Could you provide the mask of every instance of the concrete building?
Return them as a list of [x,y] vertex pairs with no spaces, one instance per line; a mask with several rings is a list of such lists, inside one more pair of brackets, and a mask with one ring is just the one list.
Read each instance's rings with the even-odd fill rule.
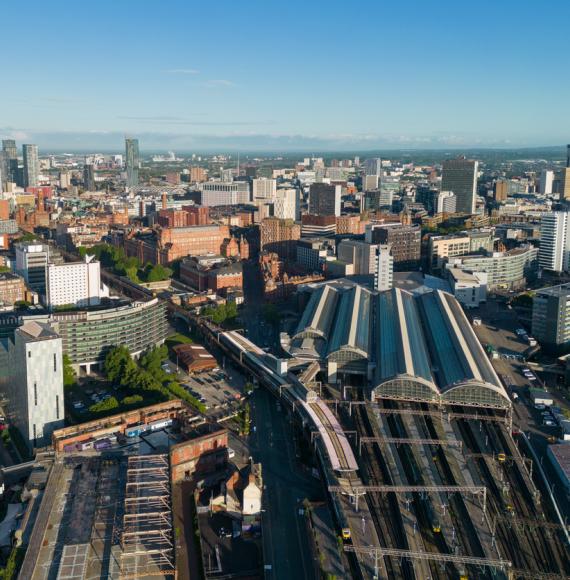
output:
[[23,278],[11,273],[5,272],[0,274],[0,305],[12,305],[16,302],[25,300],[26,292],[26,287]]
[[451,160],[444,161],[442,172],[442,191],[452,191],[455,195],[457,199],[456,208],[456,212],[471,214],[475,213],[475,202],[477,181],[478,165],[477,161],[460,158]]
[[296,249],[296,261],[302,269],[309,273],[323,270],[323,266],[326,261],[327,257],[334,247],[328,239],[315,238],[311,239],[298,239]]
[[364,167],[365,172],[365,176],[371,175],[379,177],[382,173],[382,163],[381,158],[370,158],[366,159]]
[[341,216],[341,185],[332,185],[324,183],[314,183],[310,185],[309,196],[309,214],[320,216]]
[[32,187],[37,187],[39,184],[39,162],[38,149],[37,145],[29,144],[23,144],[23,185],[25,188]]
[[300,193],[298,189],[292,188],[285,189],[277,189],[274,200],[274,217],[281,219],[287,219],[297,221],[300,219]]
[[442,236],[430,235],[428,243],[429,270],[433,272],[442,268],[447,259],[453,257],[481,251],[493,252],[494,246],[494,233],[492,229],[484,229],[480,230],[472,230],[461,233]]
[[447,191],[442,191],[437,194],[435,199],[434,208],[435,213],[447,213],[449,214],[456,213],[457,203],[457,198],[453,192]]
[[201,205],[210,207],[246,204],[250,203],[250,191],[249,184],[244,181],[225,182],[223,181],[210,181],[198,184],[198,189],[201,193]]
[[569,226],[570,212],[557,211],[543,214],[541,219],[540,240],[539,265],[542,269],[558,272],[568,271],[570,258],[570,239]]
[[484,272],[471,272],[458,268],[449,268],[447,271],[452,291],[456,299],[462,304],[469,308],[476,308],[486,301],[487,293],[487,285],[488,275]]
[[301,215],[301,236],[311,238],[317,237],[320,238],[330,238],[336,236],[337,219],[334,215],[323,216],[308,214]]
[[296,260],[296,242],[301,238],[301,226],[290,220],[275,218],[265,218],[260,225],[260,251],[276,253],[280,258],[288,260]]
[[257,199],[265,200],[272,200],[275,198],[277,189],[277,183],[275,179],[260,178],[252,180],[252,195],[254,203]]
[[379,185],[379,176],[375,174],[371,175],[364,175],[362,178],[362,191],[366,192],[378,189]]
[[46,303],[50,308],[66,305],[72,305],[76,307],[94,306],[100,304],[101,299],[109,296],[109,288],[101,283],[100,262],[96,260],[94,256],[85,256],[84,261],[80,262],[70,262],[62,264],[47,264],[47,280]]
[[560,175],[560,199],[569,200],[570,198],[570,143],[567,147],[567,154],[566,167],[562,168]]
[[377,266],[377,245],[368,243],[363,241],[351,240],[343,240],[338,246],[337,256],[340,261],[350,264],[353,264],[354,268],[353,273],[357,275],[375,275]]
[[62,340],[49,324],[30,321],[25,323],[15,331],[13,344],[9,342],[10,356],[10,375],[12,379],[5,393],[8,400],[9,419],[17,427],[30,449],[49,444],[52,432],[64,425],[63,361],[62,356]]
[[543,170],[541,173],[539,186],[541,194],[549,195],[553,193],[554,171],[550,170]]
[[16,244],[16,265],[15,269],[16,273],[24,279],[28,287],[42,295],[46,292],[46,281],[47,266],[50,255],[49,246],[36,243],[23,243],[21,244]]
[[378,245],[376,252],[376,270],[374,276],[374,288],[379,291],[383,291],[390,290],[393,286],[393,277],[394,263],[390,245]]
[[139,143],[138,139],[128,138],[125,141],[126,178],[126,187],[131,188],[138,186],[139,182],[140,157],[139,148]]
[[503,202],[507,200],[509,192],[509,181],[505,179],[499,179],[495,182],[494,189],[494,200],[497,202]]
[[387,245],[391,245],[394,264],[394,270],[398,271],[413,270],[419,268],[421,253],[421,228],[417,225],[403,225],[399,223],[392,223],[390,224],[370,224],[366,226],[365,239],[367,243]]
[[483,254],[459,256],[449,259],[446,268],[458,268],[474,272],[486,272],[488,277],[488,286],[489,290],[500,289],[515,289],[524,288],[528,280],[535,278],[538,271],[538,249],[531,245],[517,247],[512,250],[504,252],[491,252]]
[[570,348],[570,283],[557,286],[544,288],[536,292],[533,299],[532,318],[532,334],[544,348],[553,353],[567,352]]
[[83,184],[86,191],[95,191],[95,176],[94,165],[85,163],[83,170]]

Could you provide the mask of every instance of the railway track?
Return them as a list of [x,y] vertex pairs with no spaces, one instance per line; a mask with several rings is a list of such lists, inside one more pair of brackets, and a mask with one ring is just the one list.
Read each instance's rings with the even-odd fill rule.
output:
[[311,404],[311,408],[319,418],[325,429],[337,454],[342,469],[348,469],[348,461],[344,450],[338,438],[337,434],[326,415],[318,404]]
[[[367,493],[366,498],[376,531],[382,545],[388,548],[409,549],[409,545],[407,540],[397,499],[394,494],[382,495],[374,493]],[[376,485],[391,485],[393,482],[384,459],[377,445],[369,447],[365,445],[362,450],[360,474],[367,484]],[[395,561],[391,558],[384,558],[386,569],[390,579],[415,580],[416,576],[412,563],[408,560]],[[359,405],[353,416],[356,429],[362,436],[373,436],[374,434],[366,408]]]

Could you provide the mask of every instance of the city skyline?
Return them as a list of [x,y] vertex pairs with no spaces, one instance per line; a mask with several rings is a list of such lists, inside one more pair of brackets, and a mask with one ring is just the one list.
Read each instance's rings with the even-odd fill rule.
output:
[[[29,42],[19,43],[15,27],[5,31],[5,47],[27,63],[25,67],[14,67],[10,91],[3,94],[0,116],[0,136],[55,149],[114,148],[126,133],[139,136],[143,149],[356,150],[408,148],[519,147],[565,144],[570,125],[564,106],[570,91],[570,81],[558,73],[565,67],[564,31],[570,16],[570,8],[560,1],[549,2],[548,10],[537,12],[528,0],[513,6],[483,2],[477,11],[445,1],[433,7],[413,1],[399,7],[384,3],[361,2],[350,8],[356,18],[347,20],[343,4],[290,2],[273,8],[254,0],[241,7],[225,1],[215,7],[200,6],[200,21],[191,25],[197,14],[193,3],[171,2],[163,14],[151,14],[127,2],[117,6],[103,0],[96,9],[55,1],[50,11],[33,10],[33,0],[27,25]],[[532,22],[532,42],[514,42],[512,36]],[[56,26],[65,32],[44,43],[37,32]],[[48,62],[63,64],[70,73],[56,76]],[[17,6],[5,6],[7,21],[17,19]],[[556,90],[547,91],[543,81],[556,78]],[[125,66],[125,52],[132,55]]]

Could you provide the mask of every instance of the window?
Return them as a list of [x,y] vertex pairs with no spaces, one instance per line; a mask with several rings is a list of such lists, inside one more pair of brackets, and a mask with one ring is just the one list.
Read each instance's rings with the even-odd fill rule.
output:
[[31,351],[28,351],[28,358],[31,358]]
[[37,383],[34,382],[34,403],[36,407],[37,405]]
[[57,360],[55,352],[53,355],[53,362],[54,372],[57,372]]
[[56,418],[59,419],[59,397],[60,396],[56,395]]
[[37,437],[36,430],[36,426],[34,423],[33,428],[33,432],[34,444],[35,444]]

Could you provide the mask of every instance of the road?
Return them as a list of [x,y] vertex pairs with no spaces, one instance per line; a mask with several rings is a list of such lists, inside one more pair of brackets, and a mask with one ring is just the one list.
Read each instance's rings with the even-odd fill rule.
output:
[[257,389],[252,399],[252,420],[256,430],[250,437],[250,445],[254,460],[262,464],[264,491],[263,503],[265,511],[262,517],[264,562],[272,568],[266,571],[266,578],[289,580],[293,578],[316,579],[314,560],[304,514],[299,513],[305,498],[313,500],[322,499],[323,490],[317,480],[299,470],[295,463],[295,453],[293,441],[293,432],[284,411],[278,411],[276,401],[272,395],[263,389]]

